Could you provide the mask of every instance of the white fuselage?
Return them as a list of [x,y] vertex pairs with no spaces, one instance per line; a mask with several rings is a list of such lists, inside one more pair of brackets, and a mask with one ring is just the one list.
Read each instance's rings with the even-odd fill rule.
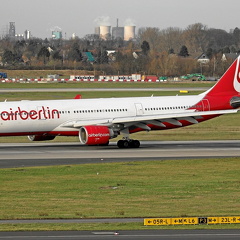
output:
[[145,116],[158,115],[170,113],[179,113],[185,111],[199,102],[204,97],[201,95],[191,96],[151,97],[123,98],[113,98],[91,99],[54,100],[34,101],[24,101],[4,102],[0,103],[0,136],[39,134],[51,132],[58,133],[58,135],[74,135],[79,130],[75,128],[66,127],[68,122],[77,121],[87,122],[104,119],[127,118],[133,118],[137,116]]

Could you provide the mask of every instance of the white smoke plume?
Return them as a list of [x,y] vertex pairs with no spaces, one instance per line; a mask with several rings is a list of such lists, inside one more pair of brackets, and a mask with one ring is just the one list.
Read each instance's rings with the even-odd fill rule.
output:
[[125,20],[124,25],[127,26],[136,26],[136,24],[134,20],[130,18],[129,18]]
[[94,20],[94,21],[97,26],[110,26],[110,17],[108,16],[101,16],[97,18]]
[[51,27],[50,30],[52,31],[56,31],[61,32],[63,30],[58,26],[53,26],[55,27]]

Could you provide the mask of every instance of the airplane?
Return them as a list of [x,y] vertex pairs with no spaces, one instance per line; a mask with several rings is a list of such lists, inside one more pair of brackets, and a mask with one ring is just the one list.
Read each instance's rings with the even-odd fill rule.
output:
[[122,139],[118,140],[117,145],[120,148],[140,148],[140,140],[135,140],[130,138],[130,134],[141,131],[162,130],[177,128],[199,123],[219,116],[224,114],[237,113],[240,103],[240,57],[238,57],[213,87],[206,91],[198,95],[176,96],[111,98],[85,99],[80,99],[78,95],[75,99],[59,100],[23,101],[6,101],[0,103],[0,136],[28,136],[29,140],[36,141],[52,140],[57,136],[78,136],[81,143],[85,145],[108,145],[110,139],[114,138],[121,135]]

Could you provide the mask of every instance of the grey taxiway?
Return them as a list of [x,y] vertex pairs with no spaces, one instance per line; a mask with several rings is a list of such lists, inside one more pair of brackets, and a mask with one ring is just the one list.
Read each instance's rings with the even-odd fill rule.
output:
[[0,232],[0,239],[9,239],[20,240],[24,239],[33,240],[44,240],[75,239],[85,239],[107,240],[105,239],[112,240],[114,239],[137,240],[141,239],[146,240],[154,240],[158,239],[171,240],[193,240],[221,240],[226,239],[231,240],[240,239],[240,230],[236,229],[237,230],[152,230],[130,231],[68,231],[63,231],[51,232],[53,231],[45,232]]
[[129,148],[125,149],[119,149],[115,143],[112,143],[108,146],[86,146],[82,145],[78,142],[62,143],[47,142],[17,143],[0,143],[0,168],[23,167],[74,164],[99,163],[102,162],[133,161],[165,160],[172,159],[180,159],[193,158],[193,159],[213,157],[235,157],[240,156],[240,141],[234,141],[154,141],[142,141],[140,149],[133,149]]

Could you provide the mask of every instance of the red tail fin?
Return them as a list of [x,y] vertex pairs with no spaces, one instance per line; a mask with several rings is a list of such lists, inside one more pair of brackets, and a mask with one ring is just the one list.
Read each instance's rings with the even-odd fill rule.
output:
[[239,56],[228,69],[224,74],[213,88],[207,92],[207,96],[212,96],[223,95],[234,96],[239,95],[240,91],[240,68],[239,64],[240,60],[240,56]]
[[206,92],[203,100],[208,103],[209,107],[209,109],[214,110],[222,110],[235,108],[239,108],[240,106],[240,67],[239,65],[240,61],[240,57],[238,57],[228,69],[220,79],[211,89]]

